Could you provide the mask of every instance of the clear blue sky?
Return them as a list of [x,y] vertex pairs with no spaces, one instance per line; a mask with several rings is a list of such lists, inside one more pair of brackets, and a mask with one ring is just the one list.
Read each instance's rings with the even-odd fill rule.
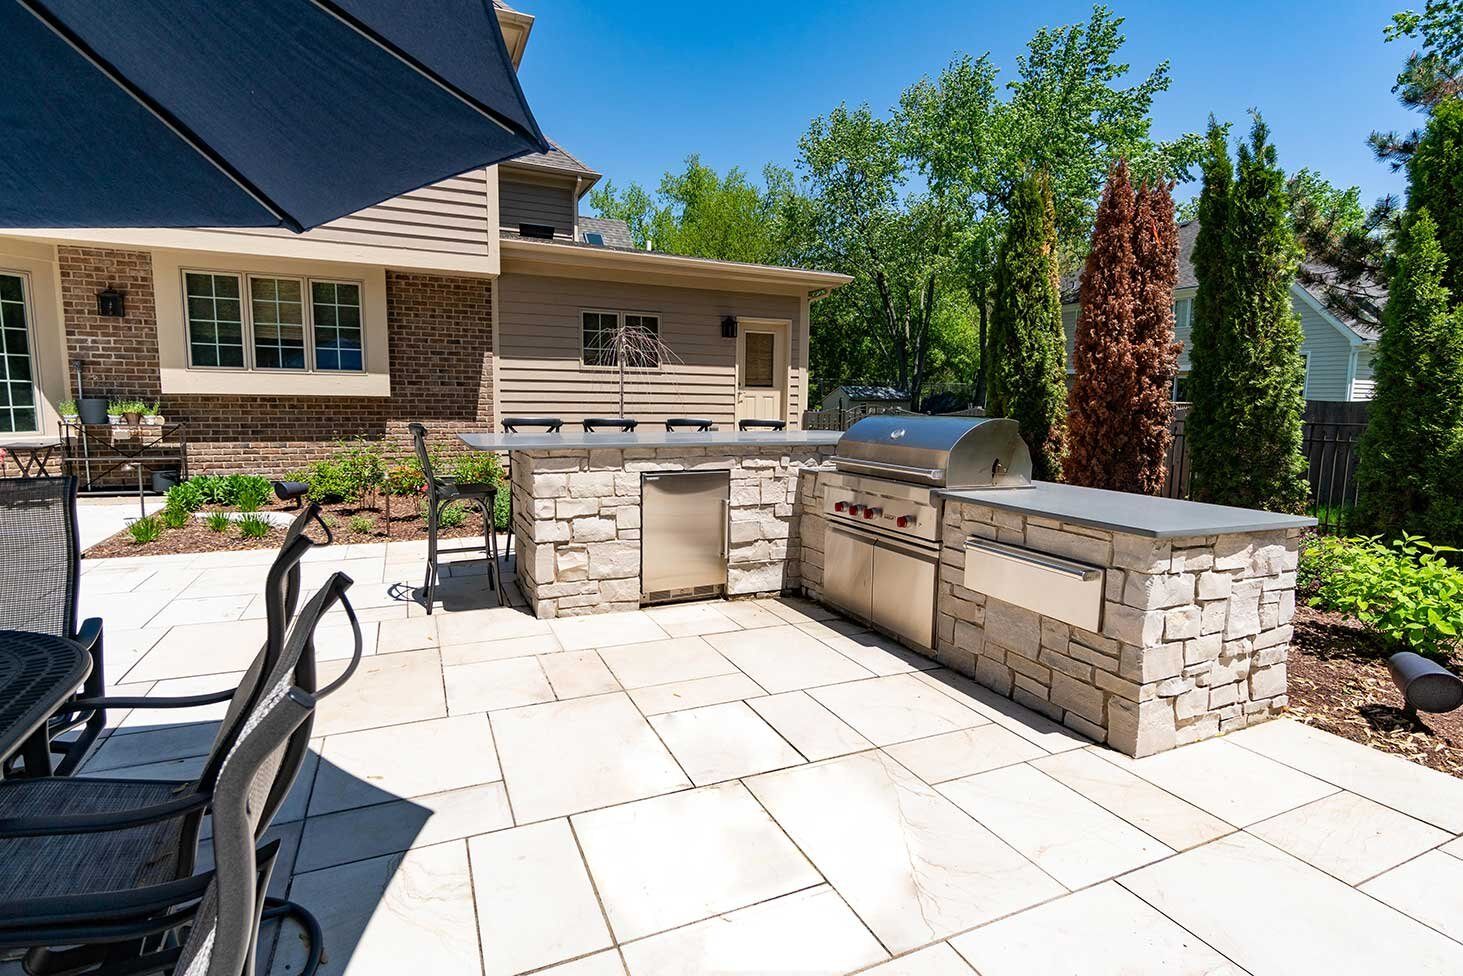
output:
[[[902,89],[923,75],[935,73],[958,52],[990,53],[1007,76],[1035,28],[1086,20],[1091,4],[1072,0],[928,0],[920,3],[850,2],[617,2],[613,0],[509,0],[537,18],[520,76],[543,130],[621,186],[635,180],[653,189],[661,173],[695,151],[719,171],[737,165],[755,174],[769,161],[791,165],[808,120],[843,101],[888,110]],[[1417,117],[1401,108],[1389,90],[1408,48],[1382,41],[1382,27],[1409,0],[1121,0],[1111,5],[1126,20],[1124,57],[1137,74],[1168,58],[1174,84],[1154,105],[1158,136],[1201,130],[1209,113],[1247,125],[1246,109],[1258,106],[1271,126],[1286,170],[1312,165],[1338,185],[1360,185],[1364,202],[1403,188],[1402,178],[1374,161],[1364,139],[1373,128],[1410,128]]]

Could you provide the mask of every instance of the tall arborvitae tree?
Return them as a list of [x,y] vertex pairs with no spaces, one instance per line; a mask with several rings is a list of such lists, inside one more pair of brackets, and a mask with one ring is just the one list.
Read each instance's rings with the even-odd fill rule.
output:
[[1032,453],[1034,477],[1044,480],[1060,479],[1066,444],[1066,387],[1064,371],[1065,339],[1061,323],[1056,232],[1050,182],[1043,172],[1020,179],[1011,192],[1007,232],[1000,251],[991,321],[990,413],[1015,419]]
[[1135,441],[1133,488],[1126,489],[1149,494],[1161,494],[1166,479],[1173,418],[1173,387],[1180,347],[1174,337],[1174,292],[1178,268],[1178,239],[1170,184],[1144,184],[1138,191],[1134,225],[1134,249],[1137,288],[1134,321],[1134,345],[1140,376],[1137,394],[1129,424]]
[[1408,212],[1427,209],[1436,227],[1436,236],[1447,266],[1442,280],[1456,299],[1463,299],[1463,101],[1451,97],[1435,106],[1408,165],[1409,184],[1408,197]]
[[1405,531],[1424,535],[1437,544],[1463,545],[1463,480],[1459,474],[1463,449],[1463,324],[1446,283],[1447,262],[1429,211],[1422,209],[1405,219],[1398,235],[1394,269],[1374,367],[1376,387],[1368,425],[1362,439],[1358,472],[1358,527],[1391,538]]
[[1102,199],[1083,276],[1074,357],[1076,378],[1071,397],[1069,452],[1064,469],[1069,483],[1147,494],[1158,494],[1164,486],[1172,415],[1171,392],[1177,351],[1173,341],[1173,289],[1177,268],[1177,238],[1168,186],[1144,186],[1134,193],[1125,164],[1120,163],[1112,170]]
[[1186,420],[1192,496],[1197,500],[1280,511],[1300,511],[1308,495],[1301,434],[1305,364],[1300,350],[1304,332],[1289,297],[1300,255],[1286,203],[1285,179],[1263,121],[1256,115],[1249,142],[1240,144],[1236,168],[1231,168],[1224,130],[1211,122],[1194,262],[1199,287],[1194,306],[1191,360],[1192,409]]
[[1070,395],[1069,450],[1063,471],[1068,482],[1093,487],[1129,490],[1132,449],[1128,414],[1137,398],[1140,374],[1133,342],[1137,282],[1133,234],[1136,200],[1125,163],[1119,163],[1111,172],[1099,204],[1095,227],[1081,279],[1079,313],[1076,327],[1074,351],[1075,381]]

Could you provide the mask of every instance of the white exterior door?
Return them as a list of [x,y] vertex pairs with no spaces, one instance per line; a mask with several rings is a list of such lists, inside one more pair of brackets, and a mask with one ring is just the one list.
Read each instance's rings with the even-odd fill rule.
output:
[[739,324],[737,375],[737,419],[785,420],[788,353],[788,325],[784,323],[743,322]]

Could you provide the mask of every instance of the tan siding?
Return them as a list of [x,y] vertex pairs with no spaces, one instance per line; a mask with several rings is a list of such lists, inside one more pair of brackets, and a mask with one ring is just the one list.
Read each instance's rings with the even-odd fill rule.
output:
[[504,178],[499,182],[500,204],[500,223],[503,228],[515,231],[522,222],[553,226],[557,237],[572,238],[575,221],[575,203],[572,190],[564,188],[533,183],[517,182]]
[[805,330],[802,300],[795,296],[770,296],[615,282],[506,274],[498,280],[498,412],[503,415],[522,414],[553,415],[573,422],[589,416],[615,416],[618,411],[618,374],[615,370],[588,368],[581,364],[581,310],[590,309],[659,313],[661,338],[675,356],[659,370],[627,373],[625,414],[650,423],[681,415],[705,416],[728,428],[735,423],[736,341],[722,338],[720,322],[727,315],[791,320],[788,394],[789,418],[797,417],[802,405],[800,374],[804,367],[801,340]]
[[218,233],[251,236],[271,236],[362,245],[481,255],[489,253],[489,238],[486,172],[478,170],[438,182],[330,222],[300,235],[281,228],[220,229]]

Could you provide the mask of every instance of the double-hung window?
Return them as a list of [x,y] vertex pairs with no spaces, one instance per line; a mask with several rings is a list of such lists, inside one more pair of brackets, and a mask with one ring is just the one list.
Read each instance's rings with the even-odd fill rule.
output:
[[582,315],[582,361],[585,366],[598,367],[615,367],[623,363],[631,368],[654,369],[660,366],[659,316],[643,313],[605,311],[584,311]]
[[35,432],[39,429],[34,380],[25,279],[20,274],[0,273],[0,433]]
[[274,275],[186,271],[184,277],[189,363],[192,367],[274,371],[361,372],[364,367],[361,283],[357,282]]

